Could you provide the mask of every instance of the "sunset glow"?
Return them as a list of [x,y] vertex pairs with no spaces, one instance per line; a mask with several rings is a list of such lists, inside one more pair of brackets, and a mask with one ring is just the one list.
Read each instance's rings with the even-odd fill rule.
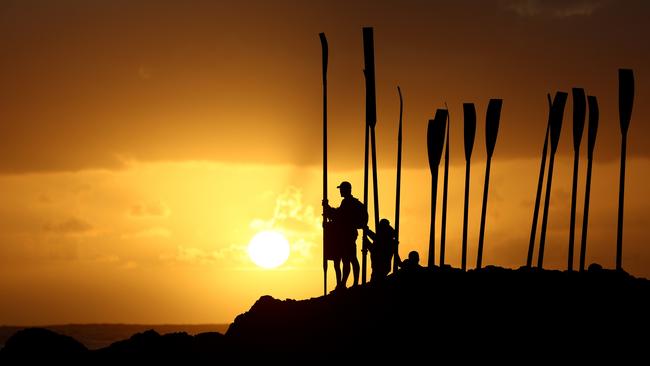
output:
[[[637,90],[628,139],[625,196],[624,269],[634,276],[650,277],[650,199],[645,184],[650,176],[650,49],[647,45],[649,2],[500,0],[447,2],[331,1],[62,1],[3,1],[0,11],[0,185],[0,324],[121,323],[229,323],[263,295],[292,300],[323,295],[322,55],[318,32],[326,32],[329,41],[328,100],[328,201],[335,208],[342,202],[336,185],[349,180],[353,196],[363,201],[365,114],[362,26],[374,26],[376,70],[379,216],[394,223],[398,108],[397,84],[405,97],[399,252],[403,258],[414,249],[426,265],[429,235],[431,184],[426,142],[427,123],[438,108],[449,107],[450,145],[446,263],[460,267],[464,195],[463,102],[476,103],[477,129],[471,164],[468,230],[468,264],[476,261],[486,159],[485,118],[489,98],[503,98],[498,140],[492,157],[483,264],[517,268],[525,263],[548,108],[547,94],[580,86],[599,99],[600,119],[592,176],[587,264],[596,262],[613,269],[616,243],[620,140],[617,69],[634,68]],[[544,264],[549,270],[566,268],[572,185],[572,103],[568,101],[555,162]],[[580,152],[577,205],[583,207],[587,155],[585,139]],[[336,280],[330,263],[326,285],[332,290]],[[575,227],[582,228],[582,209],[578,209]],[[371,203],[370,226],[374,230],[374,212]],[[361,260],[361,235],[356,243]]]
[[248,246],[248,253],[252,261],[257,265],[264,268],[269,269],[275,268],[285,263],[289,256],[290,252],[290,248],[289,243],[285,237],[280,233],[276,231],[262,231],[254,236],[251,240]]

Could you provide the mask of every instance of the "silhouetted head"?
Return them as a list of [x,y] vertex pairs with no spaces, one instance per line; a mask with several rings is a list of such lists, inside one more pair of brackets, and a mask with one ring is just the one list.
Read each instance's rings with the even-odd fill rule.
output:
[[336,188],[340,189],[340,195],[345,198],[346,197],[350,197],[351,195],[351,190],[352,188],[350,183],[346,181],[344,181]]
[[379,224],[377,229],[378,233],[383,233],[392,234],[393,229],[390,224],[389,220],[384,218],[379,221]]
[[410,251],[408,255],[408,260],[413,264],[418,264],[419,262],[419,253],[416,251]]

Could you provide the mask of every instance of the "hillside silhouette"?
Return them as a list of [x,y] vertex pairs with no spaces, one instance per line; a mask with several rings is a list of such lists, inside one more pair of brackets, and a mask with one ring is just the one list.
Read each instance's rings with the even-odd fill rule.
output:
[[437,357],[458,360],[523,360],[596,359],[602,356],[621,358],[643,356],[650,337],[647,331],[650,324],[650,281],[633,277],[621,271],[603,270],[599,265],[592,265],[587,272],[567,272],[521,268],[516,270],[490,266],[466,272],[448,267],[411,272],[401,271],[378,283],[370,283],[326,296],[302,300],[280,300],[264,295],[248,311],[237,316],[225,334],[203,333],[192,336],[185,333],[158,334],[152,329],[98,350],[89,350],[69,337],[37,328],[22,330],[9,339],[0,354],[1,363],[37,359],[115,363],[133,361],[237,361],[270,360],[288,363],[300,363],[312,359],[368,359]]

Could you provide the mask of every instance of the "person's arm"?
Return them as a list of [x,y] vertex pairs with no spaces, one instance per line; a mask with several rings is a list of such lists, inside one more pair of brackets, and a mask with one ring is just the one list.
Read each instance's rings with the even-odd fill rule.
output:
[[331,207],[326,199],[322,203],[323,205],[325,216],[329,218],[333,217],[336,213],[336,208]]
[[376,237],[376,235],[367,225],[364,229],[365,234],[374,242]]
[[399,269],[404,267],[404,263],[401,259],[399,253],[399,251],[395,251],[396,262]]
[[371,242],[369,237],[365,237],[364,236],[363,241],[362,249],[370,251],[371,253],[374,252],[375,246],[374,247],[374,243]]

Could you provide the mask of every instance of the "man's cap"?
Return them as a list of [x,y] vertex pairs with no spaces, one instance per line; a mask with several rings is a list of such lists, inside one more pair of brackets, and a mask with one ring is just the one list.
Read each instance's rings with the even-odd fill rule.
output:
[[351,184],[349,182],[345,181],[343,181],[340,185],[335,188],[337,188],[341,189],[346,188],[351,189]]

